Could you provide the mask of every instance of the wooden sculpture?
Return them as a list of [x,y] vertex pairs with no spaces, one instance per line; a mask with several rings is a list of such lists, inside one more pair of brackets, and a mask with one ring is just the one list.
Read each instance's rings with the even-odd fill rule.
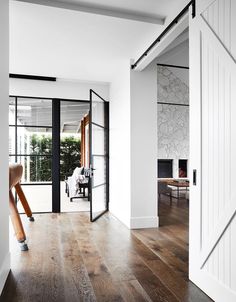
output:
[[27,251],[28,247],[26,243],[26,237],[20,216],[15,202],[15,199],[12,192],[12,188],[14,187],[19,198],[21,202],[26,214],[30,221],[34,221],[31,210],[25,196],[20,184],[21,179],[22,177],[23,169],[22,165],[18,164],[11,164],[9,167],[9,193],[10,213],[11,219],[15,233],[17,239],[20,244],[22,252],[23,251]]

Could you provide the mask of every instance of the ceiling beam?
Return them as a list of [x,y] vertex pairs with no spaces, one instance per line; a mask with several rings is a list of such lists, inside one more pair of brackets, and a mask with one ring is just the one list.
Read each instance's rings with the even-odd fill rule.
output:
[[164,25],[165,17],[152,14],[141,13],[137,11],[126,10],[113,8],[108,6],[94,5],[89,5],[84,2],[79,2],[77,3],[68,1],[46,0],[14,0],[17,1],[36,4],[60,8],[72,10],[88,13],[100,15],[129,20],[141,22],[156,24],[160,25]]

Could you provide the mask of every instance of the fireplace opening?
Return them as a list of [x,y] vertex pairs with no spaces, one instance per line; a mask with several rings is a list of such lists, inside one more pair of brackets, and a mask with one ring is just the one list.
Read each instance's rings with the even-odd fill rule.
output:
[[173,176],[173,160],[171,159],[158,159],[158,178],[172,178]]
[[180,159],[179,162],[179,177],[182,178],[186,178],[187,176],[187,171],[188,173],[187,168],[187,159]]

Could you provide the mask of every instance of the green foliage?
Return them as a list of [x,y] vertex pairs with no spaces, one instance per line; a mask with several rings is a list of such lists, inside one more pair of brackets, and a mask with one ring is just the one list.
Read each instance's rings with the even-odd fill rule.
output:
[[81,141],[72,136],[68,137],[66,137],[61,140],[60,157],[60,174],[61,180],[64,180],[66,176],[67,177],[72,175],[75,168],[81,166]]
[[[41,181],[52,181],[52,160],[51,156],[52,152],[52,139],[50,136],[33,134],[30,138],[30,150],[32,155],[30,157],[30,179],[32,182]],[[80,140],[72,136],[61,138],[61,144],[60,153],[61,155],[60,160],[61,180],[64,180],[66,176],[72,175],[73,171],[76,167],[81,165],[81,144]],[[39,157],[33,155],[43,155]]]

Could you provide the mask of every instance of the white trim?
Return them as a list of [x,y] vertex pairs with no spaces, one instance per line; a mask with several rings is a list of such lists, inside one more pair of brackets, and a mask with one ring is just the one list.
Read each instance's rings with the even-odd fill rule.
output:
[[133,229],[151,228],[158,228],[159,226],[159,217],[157,216],[149,217],[143,216],[145,217],[131,217],[130,222],[130,228]]
[[191,273],[190,276],[190,280],[194,283],[214,301],[217,302],[227,301],[228,302],[235,302],[236,300],[236,294],[228,287],[223,284],[206,272],[203,272],[202,269],[200,273]]
[[1,294],[3,289],[7,278],[10,271],[10,254],[9,252],[6,256],[0,269],[0,296]]
[[130,222],[128,217],[126,218],[125,216],[125,218],[117,213],[115,213],[115,210],[113,213],[112,209],[109,209],[109,213],[116,219],[120,222],[126,227],[129,229],[130,229]]
[[99,15],[116,18],[124,19],[134,21],[149,23],[154,24],[163,25],[165,21],[165,17],[147,13],[141,13],[137,11],[135,12],[128,10],[120,9],[116,9],[108,6],[94,5],[88,5],[90,4],[84,5],[84,4],[65,2],[67,1],[61,2],[53,0],[17,0],[19,1],[29,3],[59,8],[72,10]]

